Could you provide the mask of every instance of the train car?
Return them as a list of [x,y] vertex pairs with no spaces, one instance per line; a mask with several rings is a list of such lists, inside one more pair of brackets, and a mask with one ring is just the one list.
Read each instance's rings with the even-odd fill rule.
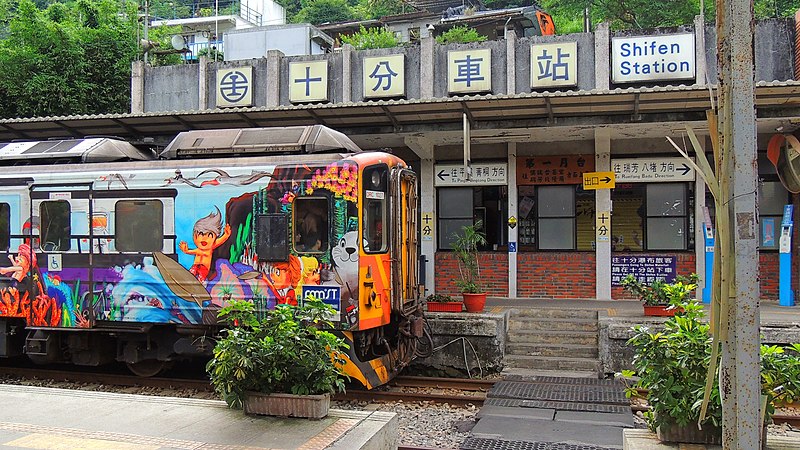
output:
[[307,127],[263,128],[192,131],[181,133],[158,155],[111,138],[0,144],[0,245],[7,255],[0,264],[0,356],[9,357],[25,353],[33,362],[96,365],[121,360],[136,374],[151,377],[178,360],[210,355],[218,330],[217,311],[233,299],[247,299],[263,310],[282,304],[296,305],[311,294],[334,308],[336,331],[351,345],[345,372],[369,388],[385,383],[413,359],[424,330],[417,278],[417,183],[415,174],[399,157],[386,153],[361,151],[347,136],[320,125]]

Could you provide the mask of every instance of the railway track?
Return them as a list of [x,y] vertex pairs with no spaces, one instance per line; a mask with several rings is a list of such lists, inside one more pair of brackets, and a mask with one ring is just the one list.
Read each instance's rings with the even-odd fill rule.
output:
[[94,383],[107,385],[148,387],[164,389],[193,389],[199,391],[213,391],[210,382],[206,379],[174,378],[153,377],[149,378],[144,378],[133,375],[75,371],[44,368],[12,367],[0,367],[0,376],[23,377],[44,380],[65,381],[83,383]]

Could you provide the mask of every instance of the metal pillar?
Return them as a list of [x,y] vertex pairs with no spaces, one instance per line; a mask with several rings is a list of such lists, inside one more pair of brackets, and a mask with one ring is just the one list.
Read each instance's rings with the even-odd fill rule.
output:
[[717,44],[720,99],[719,129],[722,138],[721,150],[732,162],[727,171],[731,188],[728,200],[732,206],[730,219],[735,262],[735,269],[729,299],[721,299],[729,304],[727,317],[720,318],[728,323],[728,334],[722,342],[722,356],[720,372],[720,383],[723,411],[723,444],[725,449],[748,450],[759,448],[760,418],[759,331],[758,241],[756,209],[757,189],[756,138],[754,90],[754,54],[753,50],[754,28],[752,0],[717,0]]
[[[513,142],[507,143],[508,159],[508,218],[514,217],[518,219],[518,207],[517,203],[518,199],[517,178],[516,170],[517,164],[517,143]],[[518,228],[515,223],[513,227],[509,225],[508,232],[508,241],[509,245],[508,258],[508,296],[515,299],[518,295],[517,286],[517,265],[518,243]]]

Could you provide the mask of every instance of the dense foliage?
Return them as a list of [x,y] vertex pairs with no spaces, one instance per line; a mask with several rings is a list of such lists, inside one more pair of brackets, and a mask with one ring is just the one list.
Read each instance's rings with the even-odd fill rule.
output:
[[[663,331],[653,331],[642,325],[634,327],[635,335],[627,342],[636,349],[633,363],[639,378],[636,387],[647,389],[648,402],[653,409],[644,415],[653,431],[660,426],[678,425],[682,426],[697,423],[705,389],[706,374],[712,353],[712,344],[709,324],[704,320],[705,314],[703,306],[695,300],[673,302],[678,311],[675,316],[665,322]],[[767,420],[774,412],[776,402],[791,403],[800,399],[800,345],[792,344],[789,352],[778,346],[761,346],[761,370],[762,392],[767,402]],[[718,382],[715,382],[711,392],[706,423],[721,427],[722,411]],[[628,395],[637,395],[637,390],[629,389]]]
[[658,305],[670,305],[671,303],[684,301],[688,299],[697,286],[698,278],[697,274],[692,274],[687,276],[677,275],[674,283],[668,283],[659,278],[649,285],[641,282],[637,278],[630,274],[621,280],[622,287],[628,292],[639,298],[644,304],[649,306]]
[[486,239],[485,234],[482,230],[482,222],[478,220],[475,224],[462,227],[462,232],[454,236],[454,241],[452,245],[455,255],[459,262],[459,269],[460,279],[455,282],[462,293],[480,293],[484,292],[481,282],[481,277],[478,256],[478,247],[486,244]]
[[437,44],[445,45],[455,43],[466,44],[464,43],[482,42],[487,40],[487,36],[479,34],[475,29],[465,25],[463,26],[456,26],[448,30],[436,37]]
[[279,305],[276,309],[260,312],[264,316],[259,319],[252,303],[245,301],[235,301],[220,310],[219,317],[233,326],[226,330],[215,346],[213,359],[206,366],[216,392],[232,407],[240,408],[247,391],[266,393],[289,393],[302,395],[330,393],[344,390],[344,377],[338,369],[345,363],[342,354],[348,347],[342,339],[320,328],[332,328],[333,324],[327,319],[334,312],[332,308],[318,300],[306,299],[301,307]]
[[0,42],[0,103],[0,117],[22,117],[120,112],[128,112],[130,105],[130,67],[138,52],[135,40],[137,26],[135,4],[120,14],[118,3],[112,0],[78,0],[67,3],[52,3],[42,11],[30,0],[0,0],[7,4],[8,8],[0,8],[0,27],[5,25]]
[[369,49],[389,48],[396,47],[400,44],[396,35],[386,28],[380,27],[365,29],[362,25],[359,31],[351,35],[343,35],[341,38],[343,43],[352,45],[356,49],[360,50]]

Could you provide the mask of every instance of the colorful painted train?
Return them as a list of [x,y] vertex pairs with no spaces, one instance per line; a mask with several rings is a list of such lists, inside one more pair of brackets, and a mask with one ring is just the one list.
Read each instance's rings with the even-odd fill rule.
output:
[[0,263],[0,357],[25,354],[37,363],[61,362],[92,366],[120,360],[141,376],[153,376],[177,360],[210,355],[219,326],[216,312],[232,299],[246,299],[262,310],[281,304],[296,305],[311,294],[335,308],[336,331],[351,344],[345,372],[370,388],[384,383],[411,361],[424,334],[417,277],[417,177],[403,161],[389,153],[363,152],[343,134],[318,126],[190,131],[179,134],[162,152],[140,149],[124,141],[103,137],[72,140],[0,144],[0,245],[7,254],[7,264]]

